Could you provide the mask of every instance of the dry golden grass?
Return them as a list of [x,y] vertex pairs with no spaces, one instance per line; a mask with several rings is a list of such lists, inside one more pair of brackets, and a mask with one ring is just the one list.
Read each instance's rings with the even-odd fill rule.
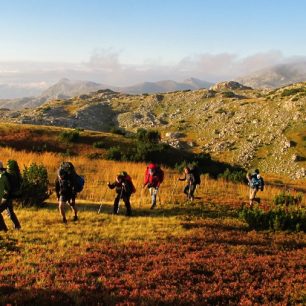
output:
[[[144,174],[147,165],[143,163],[120,162],[101,160],[90,160],[85,157],[71,157],[68,159],[59,154],[51,153],[33,153],[22,151],[18,151],[8,148],[0,148],[0,159],[5,163],[10,159],[14,159],[18,161],[21,170],[32,163],[42,164],[47,168],[50,184],[50,188],[53,188],[54,182],[59,164],[65,160],[71,161],[79,174],[85,177],[85,185],[84,189],[79,195],[79,199],[94,202],[109,202],[113,200],[115,192],[107,187],[107,182],[113,182],[117,174],[122,171],[127,171],[132,178],[137,191],[131,198],[132,203],[134,207],[150,206],[150,198],[147,189],[142,189]],[[230,203],[236,206],[240,206],[248,200],[248,186],[243,184],[234,184],[221,179],[215,180],[211,179],[207,176],[202,176],[202,184],[197,188],[196,197],[201,198],[201,202],[214,203]],[[180,175],[177,171],[165,168],[165,179],[160,189],[158,202],[162,205],[169,204],[171,205],[185,202],[185,196],[182,192],[186,183],[177,180]],[[270,202],[283,188],[267,184],[265,190],[259,194],[263,201]],[[290,193],[297,194],[293,189]],[[303,199],[304,204],[306,199]]]

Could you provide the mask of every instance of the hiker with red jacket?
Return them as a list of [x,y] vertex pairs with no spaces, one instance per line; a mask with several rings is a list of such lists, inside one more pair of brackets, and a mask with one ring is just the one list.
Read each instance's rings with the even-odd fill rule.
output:
[[114,201],[114,204],[113,213],[117,215],[119,212],[119,204],[121,198],[125,204],[126,208],[126,214],[127,216],[131,216],[132,212],[130,201],[131,194],[136,192],[136,190],[133,184],[131,177],[124,170],[117,175],[115,182],[112,183],[108,182],[107,184],[110,189],[114,189],[115,188],[117,195]]
[[144,183],[143,187],[147,186],[149,189],[152,201],[151,209],[152,209],[157,206],[156,205],[156,199],[158,191],[160,185],[163,181],[164,177],[164,173],[162,169],[156,164],[154,163],[150,163],[147,168],[145,174]]

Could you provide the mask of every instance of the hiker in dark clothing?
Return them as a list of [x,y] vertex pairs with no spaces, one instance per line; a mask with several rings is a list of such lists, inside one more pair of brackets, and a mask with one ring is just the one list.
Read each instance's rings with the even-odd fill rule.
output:
[[73,221],[77,221],[78,219],[78,213],[75,202],[77,192],[76,191],[74,182],[73,177],[73,173],[70,173],[68,169],[65,169],[66,164],[69,169],[69,164],[73,165],[70,163],[62,163],[58,172],[57,179],[56,177],[55,184],[55,189],[57,196],[57,197],[59,204],[59,210],[63,220],[63,223],[67,223],[67,221],[65,213],[65,208],[64,206],[66,202],[71,208],[74,213]]
[[253,206],[253,202],[255,201],[258,203],[260,203],[260,198],[258,197],[256,197],[256,195],[259,190],[263,191],[264,187],[264,181],[260,174],[258,169],[256,169],[253,174],[249,174],[249,172],[246,177],[247,177],[248,183],[250,187],[249,198],[250,202],[249,203],[249,207],[252,208]]
[[187,181],[187,184],[184,189],[184,192],[187,196],[187,200],[193,201],[194,199],[194,193],[197,185],[195,177],[193,173],[190,169],[189,167],[185,167],[184,170],[184,176],[185,177],[177,179],[180,181]]
[[12,173],[10,168],[7,169],[3,167],[3,164],[0,160],[0,230],[6,231],[8,230],[3,218],[2,213],[5,210],[7,210],[8,215],[14,224],[15,229],[20,229],[21,227],[18,219],[13,209],[13,189],[10,182],[9,177],[10,176],[14,177]]
[[115,182],[112,183],[108,182],[107,184],[110,189],[114,189],[115,188],[117,194],[114,203],[113,213],[118,215],[119,211],[119,204],[121,198],[124,202],[126,207],[126,215],[129,216],[133,213],[132,212],[130,201],[131,196],[136,190],[132,182],[132,180],[130,176],[124,171],[118,174],[116,178]]

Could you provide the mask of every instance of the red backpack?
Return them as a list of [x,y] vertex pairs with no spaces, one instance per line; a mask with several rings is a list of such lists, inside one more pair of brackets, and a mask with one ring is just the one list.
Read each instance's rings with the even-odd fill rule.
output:
[[164,177],[164,173],[163,171],[158,165],[154,164],[149,164],[146,170],[145,175],[144,183],[149,185],[152,187],[159,187],[159,186],[163,181]]

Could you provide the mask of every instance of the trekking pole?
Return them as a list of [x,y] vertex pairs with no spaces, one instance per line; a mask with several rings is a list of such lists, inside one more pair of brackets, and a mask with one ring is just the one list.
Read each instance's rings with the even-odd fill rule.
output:
[[98,212],[99,215],[100,213],[102,208],[103,202],[102,202],[104,198],[105,200],[106,192],[107,194],[107,189],[106,187],[104,194],[103,198],[102,198],[100,206]]
[[120,201],[122,197],[124,185],[123,187],[122,185],[120,195],[118,203],[118,207],[116,213],[118,214],[119,213]]

